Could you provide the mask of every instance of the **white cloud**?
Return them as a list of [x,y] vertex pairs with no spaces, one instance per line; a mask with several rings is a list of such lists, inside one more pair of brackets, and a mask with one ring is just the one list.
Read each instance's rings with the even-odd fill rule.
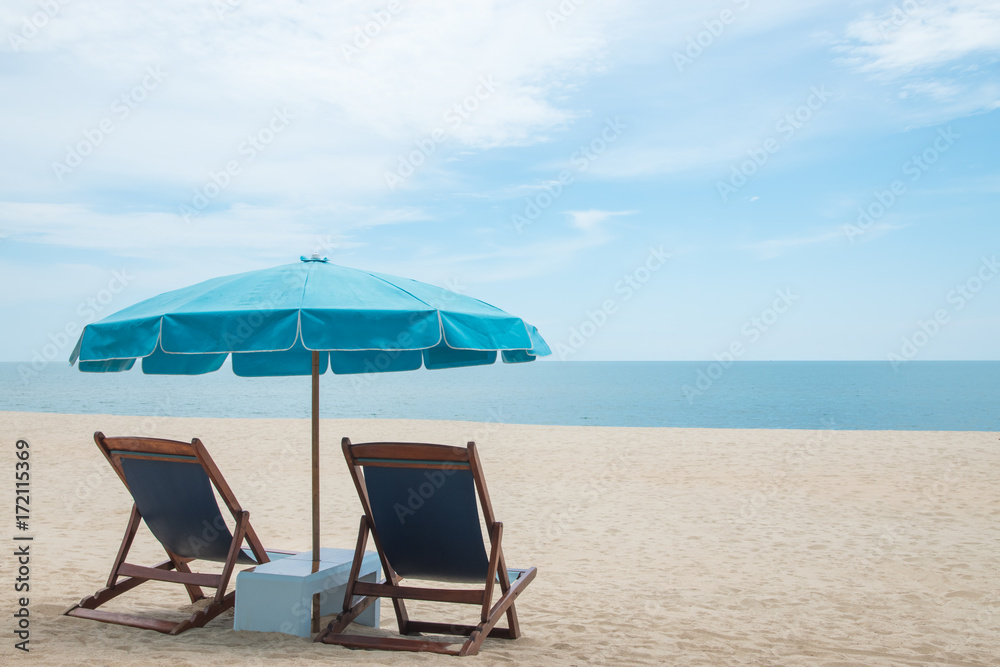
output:
[[288,257],[311,253],[315,249],[328,252],[332,249],[357,246],[350,239],[353,231],[377,226],[428,220],[427,213],[415,208],[377,209],[372,207],[340,205],[312,206],[292,209],[257,207],[238,204],[222,211],[204,213],[187,221],[172,212],[150,211],[129,211],[103,212],[83,204],[56,204],[0,202],[0,222],[8,239],[13,242],[110,252],[119,256],[148,259],[169,257],[173,253],[184,255],[205,250],[255,257]]
[[[193,0],[146,7],[124,3],[75,7],[68,5],[18,51],[18,58],[61,54],[89,68],[97,84],[106,79],[129,81],[138,64],[159,64],[169,73],[173,99],[204,108],[220,105],[276,100],[299,107],[319,104],[331,122],[361,127],[382,138],[408,140],[443,125],[459,143],[472,146],[530,143],[570,118],[573,112],[557,107],[548,99],[575,78],[599,66],[606,44],[603,25],[619,19],[613,11],[596,5],[578,12],[564,30],[552,31],[544,17],[545,7],[532,2],[402,2],[400,11],[371,38],[361,32],[379,11],[386,16],[385,0],[348,3],[295,2],[241,3],[219,17],[212,7],[226,4]],[[39,11],[34,1],[9,5],[0,20],[1,34],[18,33],[21,18]],[[486,100],[472,100],[458,127],[449,126],[444,114],[477,92]],[[495,91],[483,89],[482,81],[496,82]]]
[[913,93],[930,97],[936,100],[945,100],[952,99],[964,91],[960,86],[939,81],[925,80],[908,83],[903,86],[904,91],[901,96],[905,98],[909,93]]
[[755,253],[758,259],[763,260],[776,258],[798,248],[827,243],[846,239],[842,231],[838,230],[816,234],[812,236],[775,239],[766,240],[748,245],[744,248]]
[[[596,74],[607,70],[610,50],[650,5],[648,0],[586,4],[553,31],[544,13],[559,4],[514,0],[456,3],[449,0],[403,1],[399,12],[370,38],[363,35],[378,11],[385,17],[387,0],[364,0],[348,3],[282,0],[273,2],[182,0],[145,7],[130,3],[57,3],[61,10],[28,39],[12,44],[10,35],[20,37],[25,20],[40,12],[36,0],[13,0],[0,7],[0,53],[18,66],[0,70],[0,88],[15,91],[0,108],[0,126],[18,130],[4,133],[0,182],[25,199],[49,201],[52,190],[89,193],[108,187],[132,190],[155,188],[188,197],[229,160],[241,159],[237,149],[246,137],[264,127],[274,108],[286,108],[295,116],[291,124],[234,182],[221,199],[270,205],[387,194],[385,175],[421,143],[434,149],[407,189],[421,179],[446,179],[452,155],[505,146],[523,146],[547,141],[588,110],[572,107],[572,93]],[[115,121],[114,130],[76,170],[58,182],[52,167],[105,118]],[[140,83],[148,67],[159,67],[167,78],[121,121],[109,111],[116,100]]]
[[864,235],[860,237],[854,237],[855,242],[867,243],[883,237],[892,232],[908,228],[911,224],[894,224],[884,222],[873,225],[865,231]]
[[112,268],[100,268],[83,264],[69,264],[61,262],[28,264],[0,261],[0,282],[5,285],[17,285],[16,289],[0,290],[0,305],[8,307],[18,304],[30,304],[41,300],[58,296],[85,294],[99,286],[105,286],[109,279]]
[[474,251],[464,252],[451,248],[446,251],[436,247],[423,251],[409,250],[403,258],[394,258],[387,272],[405,275],[423,275],[425,280],[438,283],[457,276],[470,284],[489,284],[558,274],[584,253],[611,243],[615,237],[600,224],[611,217],[631,215],[639,211],[613,211],[589,210],[565,212],[571,217],[572,233],[565,233],[565,228],[528,227],[527,229],[553,235],[542,239],[535,234],[508,233],[500,236],[494,235],[495,229],[484,230],[491,239],[476,246]]
[[571,223],[575,228],[586,231],[596,228],[604,221],[612,217],[633,215],[638,212],[633,210],[621,211],[607,211],[592,209],[583,211],[568,211],[565,213],[571,217]]
[[917,124],[928,124],[1000,107],[1000,89],[995,80],[996,63],[1000,57],[1000,5],[993,0],[909,0],[895,4],[880,14],[868,14],[850,23],[846,30],[846,40],[837,48],[846,55],[841,61],[883,83],[900,85],[900,99],[912,96],[933,102],[934,106],[915,112],[911,119]]
[[1000,6],[992,0],[948,0],[940,2],[910,0],[894,4],[891,9],[879,15],[869,14],[851,23],[847,29],[847,36],[853,43],[849,51],[852,63],[864,71],[894,76],[925,68],[936,68],[973,55],[1000,55]]
[[892,232],[907,228],[910,224],[893,224],[885,222],[878,222],[864,229],[852,226],[851,231],[847,231],[846,227],[839,227],[835,230],[819,232],[810,236],[791,237],[771,239],[746,245],[744,249],[753,252],[758,260],[769,260],[782,256],[799,249],[836,242],[867,243],[883,237]]

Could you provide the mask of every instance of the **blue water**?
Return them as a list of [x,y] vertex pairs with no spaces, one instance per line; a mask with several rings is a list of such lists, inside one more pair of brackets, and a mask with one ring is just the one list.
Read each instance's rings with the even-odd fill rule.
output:
[[[737,362],[727,369],[705,362],[551,362],[360,376],[325,375],[321,379],[321,416],[335,418],[404,418],[485,421],[532,424],[744,428],[802,428],[1000,431],[1000,362],[925,362],[906,362],[895,371],[888,362]],[[226,367],[215,373],[194,377],[147,376],[136,370],[118,374],[84,374],[59,362],[33,373],[29,364],[0,363],[0,410],[190,417],[309,417],[310,378],[238,378]]]

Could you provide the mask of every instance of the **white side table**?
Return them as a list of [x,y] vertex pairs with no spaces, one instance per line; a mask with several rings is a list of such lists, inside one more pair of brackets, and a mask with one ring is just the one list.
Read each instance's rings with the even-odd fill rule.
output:
[[[258,566],[252,571],[244,571],[237,574],[234,630],[280,632],[305,637],[311,636],[312,595],[320,593],[321,615],[337,614],[342,611],[346,585],[352,565],[354,549],[321,548],[319,570],[314,571],[311,551],[271,561]],[[362,581],[377,583],[382,572],[377,552],[365,552],[360,575]],[[380,601],[376,600],[354,622],[379,628]],[[360,596],[355,596],[354,602],[361,600]]]

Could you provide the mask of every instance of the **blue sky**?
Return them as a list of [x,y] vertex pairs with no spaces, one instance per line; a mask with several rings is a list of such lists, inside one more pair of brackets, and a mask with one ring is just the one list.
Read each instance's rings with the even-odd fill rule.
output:
[[593,0],[478,2],[170,2],[169,6],[49,1],[7,2],[0,11],[0,147],[0,308],[0,360],[65,359],[73,347],[60,333],[163,291],[219,275],[287,263],[318,249],[337,263],[425,280],[482,298],[535,323],[563,360],[709,360],[739,349],[739,359],[998,359],[1000,208],[1000,6],[975,0],[884,2],[600,2]]

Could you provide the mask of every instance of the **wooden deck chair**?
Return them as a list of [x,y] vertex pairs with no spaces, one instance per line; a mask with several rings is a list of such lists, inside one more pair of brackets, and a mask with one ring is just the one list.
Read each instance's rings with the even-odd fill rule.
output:
[[[194,438],[190,443],[152,438],[126,437],[106,438],[100,431],[93,436],[99,448],[128,489],[134,501],[128,525],[105,587],[67,610],[65,615],[154,630],[174,635],[193,627],[201,627],[235,604],[235,592],[225,593],[236,565],[255,565],[270,561],[270,554],[292,554],[285,551],[265,551],[249,521],[249,513],[241,508],[233,493],[200,440]],[[173,622],[96,609],[107,602],[149,580],[183,584],[192,603],[205,598],[202,586],[216,588],[214,600],[182,622]],[[141,519],[165,549],[168,559],[152,567],[129,564],[126,560]],[[194,560],[222,562],[224,566],[220,574],[192,572],[187,564]],[[235,521],[235,532],[230,532],[212,490],[213,484]],[[245,539],[250,551],[242,548]]]
[[[469,442],[467,448],[428,444],[404,443],[371,443],[352,445],[347,437],[341,443],[364,510],[342,612],[314,640],[354,648],[416,651],[475,656],[486,637],[514,639],[520,636],[514,600],[536,576],[536,568],[508,571],[501,548],[502,522],[496,522],[474,442]],[[462,637],[466,639],[437,639],[346,635],[342,632],[375,598],[391,597],[401,635],[424,633]],[[470,604],[480,607],[480,622],[476,625],[460,625],[410,620],[405,606],[406,599]],[[370,532],[387,578],[379,583],[361,582],[358,576]],[[442,582],[479,584],[478,589],[420,588],[399,585],[403,577]],[[476,506],[477,494],[490,539],[490,550],[487,556]],[[508,627],[494,627],[504,615]],[[499,583],[500,594],[494,603],[494,585]],[[353,605],[354,596],[365,596]]]

